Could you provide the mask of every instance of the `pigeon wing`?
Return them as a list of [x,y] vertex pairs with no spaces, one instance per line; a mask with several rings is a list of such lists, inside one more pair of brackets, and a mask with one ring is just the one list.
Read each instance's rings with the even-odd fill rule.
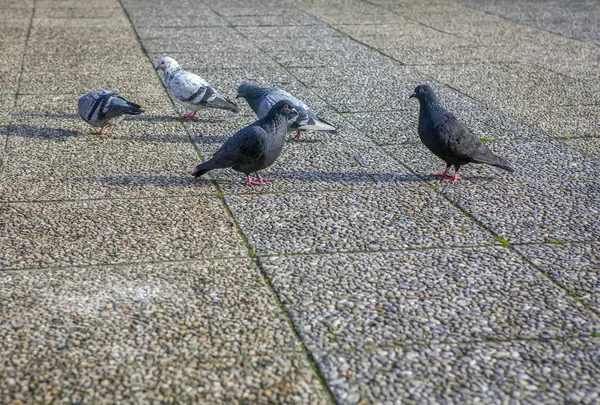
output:
[[489,163],[489,156],[493,154],[489,148],[474,135],[470,131],[467,127],[463,124],[450,112],[446,112],[444,119],[438,125],[438,130],[445,144],[445,153],[450,155],[455,158],[469,162],[478,163]]
[[265,130],[258,126],[252,126],[241,129],[226,141],[216,153],[214,159],[226,167],[232,167],[250,164],[260,158],[263,153],[263,147],[266,136]]

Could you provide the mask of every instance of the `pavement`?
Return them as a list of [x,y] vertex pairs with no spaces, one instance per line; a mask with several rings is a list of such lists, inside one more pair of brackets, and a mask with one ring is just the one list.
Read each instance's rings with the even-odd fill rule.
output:
[[[442,0],[210,0],[98,0],[0,0],[0,123],[0,404],[180,403],[369,404],[465,403],[498,404],[600,404],[600,1]],[[339,128],[339,134],[305,133],[298,142],[288,142],[279,161],[263,174],[277,181],[262,188],[245,188],[243,175],[223,169],[195,182],[189,173],[233,132],[254,120],[245,103],[240,114],[204,110],[197,122],[181,123],[182,109],[171,102],[153,65],[159,55],[169,55],[216,86],[230,98],[243,80],[287,88]],[[419,142],[416,132],[418,104],[407,96],[421,81],[431,83],[446,106],[517,170],[514,174],[483,166],[465,166],[460,183],[439,185],[428,174],[444,168]],[[76,100],[83,92],[108,87],[143,105],[148,113],[125,121],[107,137],[98,137],[77,117]]]

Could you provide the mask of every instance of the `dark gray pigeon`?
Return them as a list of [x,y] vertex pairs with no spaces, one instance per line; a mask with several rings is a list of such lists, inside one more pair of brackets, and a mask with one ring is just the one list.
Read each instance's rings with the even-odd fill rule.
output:
[[101,90],[93,92],[89,92],[78,99],[78,112],[81,118],[94,127],[101,127],[101,129],[94,134],[104,135],[104,129],[115,125],[124,119],[125,115],[137,115],[144,112],[140,105],[130,102],[116,93],[106,90]]
[[184,121],[190,120],[196,118],[197,110],[210,108],[227,110],[236,113],[240,112],[237,105],[223,96],[212,86],[198,75],[184,70],[175,60],[169,57],[161,57],[158,61],[157,70],[162,70],[164,74],[165,85],[175,101],[183,106],[192,112],[183,116]]
[[[282,100],[274,105],[265,117],[240,130],[227,140],[214,155],[211,159],[197,166],[193,174],[196,178],[211,170],[225,168],[229,168],[246,174],[247,185],[261,185],[272,180],[261,177],[258,172],[274,163],[281,153],[289,126],[296,120],[298,113],[289,100]],[[250,179],[251,173],[257,173],[257,180]]]
[[[447,181],[455,182],[460,179],[458,172],[461,166],[470,163],[476,163],[493,165],[510,172],[514,171],[506,160],[497,156],[448,111],[442,105],[431,87],[425,84],[416,87],[414,93],[410,96],[418,99],[420,104],[418,131],[420,139],[431,152],[446,162],[446,170],[440,174],[432,174],[442,182]],[[450,166],[454,166],[454,175],[449,175]]]
[[302,131],[310,130],[315,131],[322,131],[335,132],[336,128],[318,116],[303,102],[294,97],[287,92],[277,87],[263,88],[248,82],[239,86],[236,98],[241,97],[245,99],[258,118],[263,118],[276,103],[282,100],[288,100],[292,102],[298,112],[297,120],[289,128],[297,131],[293,139],[298,139]]

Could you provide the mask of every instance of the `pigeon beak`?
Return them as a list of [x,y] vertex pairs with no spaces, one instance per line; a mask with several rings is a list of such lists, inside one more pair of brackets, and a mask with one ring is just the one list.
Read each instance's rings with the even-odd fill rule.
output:
[[160,65],[157,65],[155,69],[157,72],[160,68]]
[[239,95],[238,93],[235,98],[237,99],[241,97],[240,93]]
[[416,93],[412,93],[409,98],[413,98],[417,96],[417,94]]

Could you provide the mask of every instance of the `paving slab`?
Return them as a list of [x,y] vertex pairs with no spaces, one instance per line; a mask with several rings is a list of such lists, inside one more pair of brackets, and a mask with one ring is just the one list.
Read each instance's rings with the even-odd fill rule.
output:
[[362,349],[366,347],[435,342],[459,342],[477,340],[491,340],[551,338],[579,335],[591,335],[600,331],[600,324],[597,317],[538,271],[505,248],[488,247],[472,249],[442,249],[370,254],[347,254],[261,258],[261,263],[287,310],[309,348],[314,351],[331,351],[337,348]]
[[502,182],[504,183],[466,182],[460,187],[449,185],[443,187],[441,192],[463,209],[471,214],[479,221],[510,242],[544,242],[549,240],[574,241],[600,240],[600,226],[599,215],[600,203],[598,195],[600,185],[597,181],[583,182],[573,182],[566,183],[553,183],[547,184]]
[[577,295],[578,299],[589,304],[596,312],[600,313],[600,255],[600,243],[574,244],[564,244],[560,241],[551,241],[551,244],[525,245],[514,246],[516,250],[522,254],[537,267],[543,271],[548,273],[550,277],[565,288]]
[[216,191],[210,184],[194,182],[191,172],[198,162],[196,152],[188,139],[181,138],[179,142],[166,141],[126,140],[105,139],[95,135],[79,135],[46,139],[28,138],[14,135],[10,137],[6,150],[7,158],[3,176],[0,180],[0,201],[69,200],[109,198],[158,198],[168,196],[188,196],[202,194],[212,194]]
[[[127,200],[102,200],[0,204],[0,214],[3,238],[1,242],[4,247],[0,254],[0,265],[4,269],[120,263],[191,259],[197,258],[234,257],[246,256],[247,252],[234,230],[232,222],[219,200],[211,197],[186,197],[178,198]],[[220,234],[220,238],[212,238],[216,234]]]
[[[23,272],[3,272],[0,293],[4,301],[12,303],[4,307],[3,316],[6,327],[2,328],[3,342],[10,342],[9,351],[26,356],[33,345],[45,347],[45,353],[40,360],[52,353],[74,355],[90,350],[114,354],[119,361],[127,362],[129,356],[142,360],[147,351],[157,358],[188,357],[208,359],[246,355],[258,355],[273,352],[300,352],[301,348],[283,313],[254,263],[248,259],[223,260],[59,269],[46,269]],[[21,336],[30,336],[29,342],[21,341]]]
[[[267,254],[332,252],[341,251],[376,251],[414,247],[423,247],[490,244],[495,240],[487,233],[428,188],[419,186],[405,185],[400,187],[362,189],[344,192],[260,195],[256,196],[229,196],[224,199],[232,211],[255,253],[262,255]],[[284,212],[280,207],[288,207]]]
[[344,404],[373,403],[418,403],[422,402],[445,403],[467,403],[475,402],[484,404],[505,403],[578,403],[590,405],[596,403],[600,394],[600,385],[597,378],[599,371],[598,339],[587,338],[562,341],[525,341],[381,348],[373,351],[339,351],[319,352],[316,356],[337,400]]

